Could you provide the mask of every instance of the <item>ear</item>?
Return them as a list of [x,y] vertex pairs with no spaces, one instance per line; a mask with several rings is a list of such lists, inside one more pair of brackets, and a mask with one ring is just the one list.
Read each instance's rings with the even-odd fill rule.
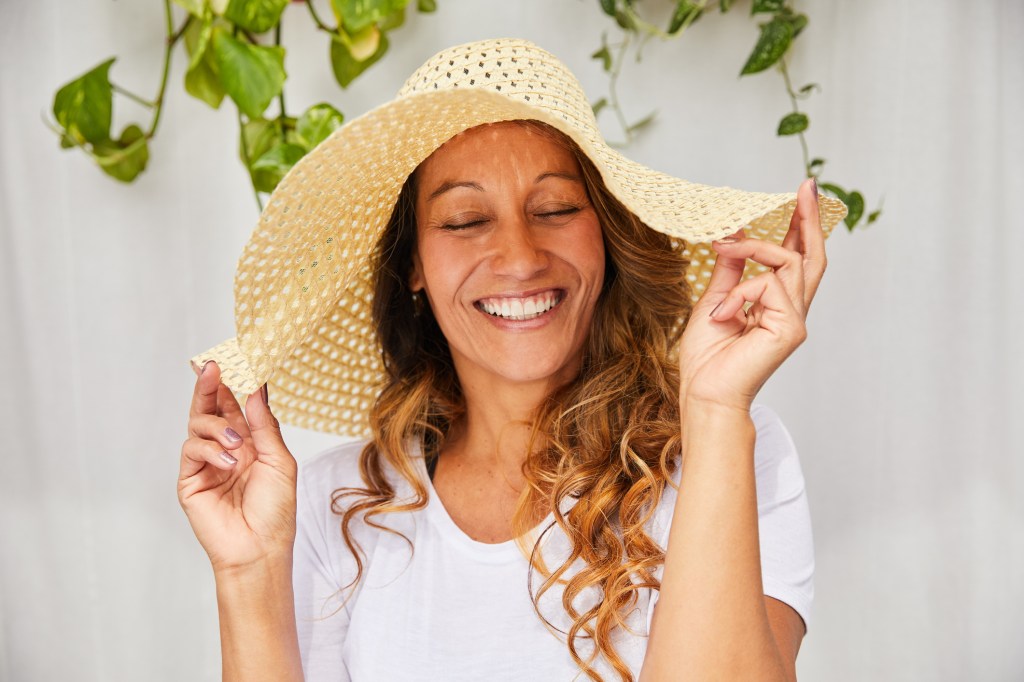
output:
[[415,293],[421,291],[425,288],[425,282],[422,273],[422,267],[418,251],[414,251],[412,255],[412,269],[409,276],[408,285],[411,292]]

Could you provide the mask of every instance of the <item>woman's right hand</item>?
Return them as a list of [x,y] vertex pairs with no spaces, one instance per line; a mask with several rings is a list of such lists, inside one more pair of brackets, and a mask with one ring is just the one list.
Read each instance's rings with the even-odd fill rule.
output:
[[244,414],[229,388],[220,383],[220,368],[212,360],[198,373],[188,423],[188,437],[182,447],[178,485],[178,498],[199,541],[209,556],[215,573],[243,570],[269,560],[291,560],[295,532],[297,463],[283,442],[278,422],[271,413],[263,391],[254,392],[246,401]]

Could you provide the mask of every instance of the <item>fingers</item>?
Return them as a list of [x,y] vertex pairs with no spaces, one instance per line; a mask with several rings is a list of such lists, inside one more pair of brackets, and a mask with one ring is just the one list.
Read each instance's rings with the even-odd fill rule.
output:
[[712,245],[720,258],[724,255],[741,263],[748,259],[769,267],[773,268],[795,308],[802,313],[805,304],[804,295],[804,285],[803,258],[801,254],[773,243],[756,239],[742,239],[738,241],[715,241]]
[[218,407],[218,394],[220,383],[220,370],[215,361],[208,361],[203,365],[198,374],[190,410],[190,416],[201,414],[216,415]]
[[795,307],[780,279],[773,273],[763,273],[736,286],[726,297],[710,317],[717,322],[732,321],[747,301],[756,303],[760,309],[758,317],[758,326],[771,332],[786,344],[794,347],[806,339],[806,329],[803,316]]
[[[746,257],[740,254],[733,254],[726,252],[718,252],[714,268],[702,300],[706,298],[710,305],[716,305],[740,282],[744,270]],[[728,243],[731,241],[744,240],[745,236],[742,229],[729,237],[716,241],[711,245]]]
[[197,474],[207,465],[228,473],[237,466],[237,459],[217,441],[194,437],[189,437],[182,446],[182,455],[180,465],[179,480],[187,479]]
[[824,232],[821,227],[816,182],[811,178],[802,183],[797,192],[797,205],[790,220],[790,228],[782,244],[784,247],[801,253],[804,261],[804,308],[808,308],[813,299],[826,267],[825,242]]
[[270,410],[268,390],[265,384],[260,390],[248,396],[245,407],[245,413],[258,459],[262,462],[275,466],[292,468],[295,464],[294,460],[283,440],[279,423]]
[[189,421],[189,435],[207,440],[215,441],[224,449],[233,450],[243,446],[244,438],[224,417],[202,414],[193,416]]

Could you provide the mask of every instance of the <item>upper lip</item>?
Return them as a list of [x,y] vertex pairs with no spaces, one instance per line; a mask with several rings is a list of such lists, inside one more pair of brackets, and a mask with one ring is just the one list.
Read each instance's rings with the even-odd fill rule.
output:
[[475,304],[487,299],[518,299],[527,298],[547,293],[564,294],[565,289],[560,287],[543,287],[520,292],[506,292],[490,294],[478,297],[474,300]]

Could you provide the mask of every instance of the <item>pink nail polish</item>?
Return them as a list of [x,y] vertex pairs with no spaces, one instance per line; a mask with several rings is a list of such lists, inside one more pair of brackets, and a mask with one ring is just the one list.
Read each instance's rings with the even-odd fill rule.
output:
[[233,465],[237,463],[237,459],[226,452],[220,452],[219,455],[221,459],[229,465]]
[[242,439],[238,433],[231,427],[227,427],[224,431],[225,436],[232,442],[240,442]]
[[715,314],[719,309],[724,302],[725,301],[721,301],[709,314],[710,315],[708,316],[713,318]]

